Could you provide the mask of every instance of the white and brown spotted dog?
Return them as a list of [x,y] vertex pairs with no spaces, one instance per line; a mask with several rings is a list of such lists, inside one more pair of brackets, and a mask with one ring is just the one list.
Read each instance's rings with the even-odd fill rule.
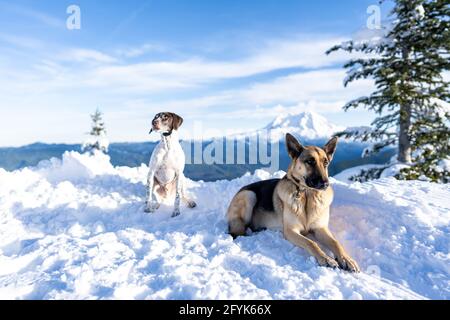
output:
[[[245,235],[248,227],[255,231],[267,229],[275,229],[282,230],[285,238],[293,244],[306,250],[317,259],[318,263],[323,266],[337,267],[354,272],[359,272],[358,264],[350,257],[343,247],[335,238],[328,228],[330,208],[333,198],[333,191],[328,180],[328,166],[332,160],[337,144],[337,137],[330,140],[323,148],[312,146],[303,146],[291,135],[287,133],[286,140],[287,149],[292,161],[284,178],[258,182],[244,187],[235,195],[228,209],[227,216],[230,234],[234,237]],[[331,250],[335,257],[334,259],[327,255],[316,242],[307,236],[312,234],[323,246]]]
[[161,134],[161,141],[155,148],[152,154],[149,164],[149,172],[147,182],[146,212],[154,212],[159,208],[160,204],[163,200],[174,198],[174,209],[172,217],[180,215],[180,198],[184,201],[190,209],[196,207],[196,203],[188,198],[186,193],[184,172],[185,162],[185,155],[179,142],[178,131],[183,122],[182,118],[176,114],[169,112],[160,112],[153,118],[151,132],[157,132]]

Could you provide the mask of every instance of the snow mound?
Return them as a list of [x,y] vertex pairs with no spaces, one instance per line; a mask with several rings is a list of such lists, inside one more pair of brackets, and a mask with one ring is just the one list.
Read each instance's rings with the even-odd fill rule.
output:
[[362,173],[362,171],[367,171],[373,169],[385,169],[381,173],[380,178],[388,178],[395,177],[403,169],[409,166],[404,164],[398,163],[393,163],[389,165],[370,164],[353,167],[342,171],[333,177],[335,179],[344,182],[352,182],[351,178],[356,176]]
[[332,209],[330,227],[352,256],[360,263],[363,273],[357,275],[321,267],[304,251],[285,240],[280,232],[264,231],[234,241],[227,233],[225,214],[230,199],[244,184],[284,174],[280,172],[273,175],[261,170],[232,181],[202,182],[187,181],[191,192],[197,199],[198,208],[191,210],[184,208],[180,217],[171,218],[171,207],[164,206],[155,214],[143,213],[147,167],[112,167],[105,157],[66,153],[61,161],[51,160],[36,167],[12,172],[0,171],[0,291],[0,298],[13,299],[347,299],[450,299],[449,208],[450,187],[426,182],[402,182],[389,178],[363,184],[350,184],[334,180],[335,200]]
[[110,161],[110,157],[100,152],[96,152],[95,154],[80,154],[76,152],[65,152],[62,157],[62,159],[53,158],[49,160],[42,161],[38,166],[38,173],[51,182],[54,183],[67,180],[74,181],[80,181],[92,178],[98,175],[102,175],[114,173],[114,169]]
[[369,164],[365,165],[363,165],[350,168],[342,171],[333,177],[333,178],[342,182],[351,182],[351,178],[357,175],[361,174],[362,171],[365,171],[373,169],[379,169],[385,167],[385,165]]

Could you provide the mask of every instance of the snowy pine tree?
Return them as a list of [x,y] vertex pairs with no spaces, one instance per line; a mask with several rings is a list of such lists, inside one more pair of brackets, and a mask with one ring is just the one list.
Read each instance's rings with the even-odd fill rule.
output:
[[[437,112],[429,114],[429,118],[424,117],[413,124],[411,130],[414,134],[412,135],[413,165],[400,171],[398,178],[411,180],[414,179],[426,180],[435,182],[450,183],[450,132],[448,124],[448,120],[450,116],[449,112]],[[430,143],[434,141],[439,141],[439,143]]]
[[109,147],[109,143],[106,136],[106,132],[105,125],[103,119],[103,115],[98,108],[95,113],[91,115],[92,123],[92,127],[90,132],[89,137],[83,145],[81,151],[86,152],[94,153],[98,151],[100,152],[107,153]]
[[445,80],[443,74],[450,68],[450,7],[447,0],[396,0],[390,16],[395,20],[383,38],[359,42],[349,41],[331,48],[327,53],[341,50],[366,54],[366,58],[354,58],[343,66],[348,70],[348,75],[344,82],[345,86],[356,80],[370,78],[374,79],[376,89],[371,95],[358,98],[346,104],[343,109],[364,107],[376,113],[377,117],[373,122],[371,128],[348,130],[339,135],[365,141],[375,142],[366,155],[379,151],[387,146],[396,145],[398,149],[398,162],[413,165],[409,168],[402,170],[398,177],[405,179],[427,178],[434,181],[448,181],[448,171],[439,169],[438,163],[448,160],[449,126],[449,113],[444,110],[442,102],[449,101],[449,82]]

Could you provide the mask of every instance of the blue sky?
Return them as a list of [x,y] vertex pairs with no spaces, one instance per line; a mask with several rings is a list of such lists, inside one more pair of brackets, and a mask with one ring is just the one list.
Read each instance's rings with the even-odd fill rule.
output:
[[[367,7],[378,2],[362,0],[325,1],[225,0],[221,1],[191,0],[72,1],[56,0],[0,1],[0,104],[2,133],[0,146],[13,146],[36,142],[82,142],[89,127],[89,114],[99,107],[104,112],[110,141],[147,141],[149,121],[156,112],[167,110],[181,114],[186,120],[182,136],[189,137],[192,133],[192,125],[200,121],[208,136],[228,132],[240,132],[262,127],[281,112],[317,111],[339,125],[355,125],[368,124],[373,116],[363,111],[343,113],[340,108],[347,101],[369,91],[371,82],[365,80],[343,89],[342,82],[346,72],[340,67],[349,58],[344,54],[324,55],[325,50],[337,43],[366,33]],[[81,8],[81,30],[66,29],[67,7],[74,4]]]

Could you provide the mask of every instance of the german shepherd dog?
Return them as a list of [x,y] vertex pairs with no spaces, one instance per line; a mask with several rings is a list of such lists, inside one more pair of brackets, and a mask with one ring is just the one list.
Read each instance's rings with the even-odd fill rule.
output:
[[[343,247],[335,238],[328,228],[330,207],[333,199],[333,191],[328,180],[328,168],[336,149],[338,138],[334,137],[322,148],[314,146],[303,146],[290,134],[286,134],[286,140],[287,150],[292,161],[284,178],[258,182],[244,187],[234,196],[228,209],[227,216],[229,232],[234,238],[245,235],[248,227],[255,231],[260,231],[266,229],[282,230],[285,238],[295,245],[306,250],[317,259],[319,265],[335,268],[339,267],[352,272],[360,272],[358,264],[349,256]],[[337,259],[333,259],[322,250],[318,243],[329,249]],[[306,236],[313,235],[317,242]]]

